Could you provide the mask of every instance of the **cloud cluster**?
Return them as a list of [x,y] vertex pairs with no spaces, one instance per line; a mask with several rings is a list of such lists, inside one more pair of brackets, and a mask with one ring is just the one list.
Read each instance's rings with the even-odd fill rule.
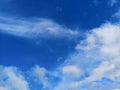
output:
[[[75,53],[66,60],[65,65],[68,64],[72,65],[72,64],[77,66],[85,72],[83,72],[85,76],[82,80],[74,80],[65,88],[72,88],[72,90],[83,90],[80,88],[85,87],[86,87],[87,90],[96,90],[96,87],[101,87],[101,89],[99,90],[107,90],[105,89],[113,90],[116,88],[120,88],[120,65],[119,67],[120,63],[120,26],[118,23],[117,25],[109,23],[107,23],[98,28],[96,28],[92,30],[88,33],[87,32],[86,39],[82,41],[76,46],[76,53]],[[104,84],[101,83],[105,82],[106,80],[106,83]],[[107,83],[110,83],[110,85],[107,85]],[[74,70],[73,73],[75,73]],[[64,83],[69,83],[67,82],[66,82]],[[93,89],[90,89],[91,88]]]
[[50,84],[51,85],[49,81],[47,76],[46,76],[48,72],[46,69],[37,65],[36,66],[31,68],[27,71],[23,71],[16,67],[10,66],[0,66],[0,90],[32,90],[36,89],[34,87],[33,81],[34,83],[39,85],[39,89],[43,89],[42,90],[46,89],[50,89],[51,88]]
[[[33,83],[29,82],[33,80],[31,79],[35,79],[37,81],[34,83],[38,83],[41,87],[42,90],[69,90],[115,90],[119,90],[120,86],[120,25],[116,24],[106,23],[97,28],[93,29],[86,33],[86,38],[76,45],[76,52],[69,56],[62,65],[58,66],[58,68],[53,70],[52,72],[48,71],[44,68],[39,66],[35,66],[35,67],[29,70],[31,74],[34,78],[29,78],[30,80],[25,79],[25,78],[30,76],[23,75],[20,70],[14,67],[7,67],[1,66],[0,69],[0,90],[30,90],[29,85]],[[57,77],[59,80],[54,79]]]
[[[34,83],[39,85],[41,86],[37,88],[43,90],[119,90],[120,88],[120,25],[119,23],[115,24],[109,23],[108,22],[98,27],[93,29],[88,32],[85,32],[86,36],[87,37],[83,40],[79,40],[81,41],[75,47],[76,51],[66,59],[64,63],[56,68],[52,71],[49,71],[43,67],[37,66],[34,67],[24,72],[29,72],[29,74],[24,74],[21,70],[16,67],[14,67],[0,66],[0,90],[34,90]],[[33,20],[34,21],[16,19],[10,18],[0,17],[0,32],[6,33],[17,36],[21,37],[30,38],[52,38],[56,37],[63,38],[70,38],[74,36],[75,37],[79,35],[79,32],[69,29],[50,20],[45,19]],[[115,16],[119,17],[119,12],[117,12]],[[30,88],[31,84],[33,86]],[[35,79],[35,82],[31,82],[34,81]],[[31,77],[32,74],[32,79]]]

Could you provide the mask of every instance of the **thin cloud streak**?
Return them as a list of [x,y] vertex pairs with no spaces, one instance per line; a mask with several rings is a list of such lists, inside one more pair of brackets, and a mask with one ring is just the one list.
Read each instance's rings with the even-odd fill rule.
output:
[[0,17],[0,31],[6,33],[17,36],[21,37],[32,38],[57,38],[55,37],[60,38],[74,38],[78,36],[79,34],[79,32],[75,30],[68,29],[68,28],[58,24],[50,20],[46,19],[40,19],[30,20],[32,21],[28,20],[24,20],[12,18],[4,17]]

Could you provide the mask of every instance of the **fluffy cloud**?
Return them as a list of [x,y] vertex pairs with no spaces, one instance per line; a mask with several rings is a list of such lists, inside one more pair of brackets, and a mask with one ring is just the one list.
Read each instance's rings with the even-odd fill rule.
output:
[[38,66],[35,66],[32,70],[32,72],[31,72],[36,79],[39,84],[40,82],[43,86],[43,88],[50,88],[51,87],[49,82],[48,79],[47,75],[46,77],[47,73],[46,69]]
[[[63,74],[59,74],[59,76],[61,79],[61,81],[59,83],[53,90],[85,90],[108,90],[113,90],[117,88],[120,88],[120,71],[120,48],[120,25],[118,24],[106,23],[100,26],[100,27],[93,29],[86,33],[86,39],[82,40],[79,44],[76,45],[76,52],[74,52],[72,56],[71,54],[60,67],[62,71]],[[73,78],[74,76],[74,80]],[[75,79],[76,78],[78,79]]]
[[[86,86],[86,88],[90,87],[91,85],[91,83],[99,81],[96,85],[97,85],[102,82],[99,82],[104,79],[105,78],[110,80],[115,83],[116,83],[116,85],[120,82],[120,72],[119,74],[120,68],[120,46],[120,28],[119,24],[116,25],[114,24],[107,23],[98,28],[91,30],[91,32],[87,33],[86,37],[88,37],[84,40],[79,42],[81,43],[76,46],[77,53],[76,53],[67,60],[68,63],[69,61],[69,64],[75,63],[77,65],[81,68],[84,68],[83,72],[88,74],[89,75],[82,80],[78,81],[73,81],[70,87],[74,89],[80,89],[80,87]],[[112,87],[111,90],[118,87],[119,88],[120,86],[113,86],[109,86]],[[105,85],[101,85],[101,87],[103,86]],[[92,87],[95,88],[95,87],[96,86]],[[89,85],[87,86],[85,85]]]
[[72,78],[79,78],[81,76],[82,72],[78,67],[71,65],[67,66],[64,66],[62,69],[62,73],[68,77],[70,80],[70,76]]
[[[93,29],[89,32],[86,33],[86,38],[76,45],[76,52],[75,52],[67,58],[63,64],[59,66],[51,72],[46,70],[45,68],[39,66],[35,66],[35,67],[29,70],[31,74],[35,78],[30,78],[30,82],[32,79],[36,79],[38,84],[43,86],[44,87],[40,89],[55,90],[97,90],[116,90],[120,88],[120,25],[116,24],[106,23],[97,28]],[[5,67],[1,66],[0,69],[1,74],[0,75],[0,90],[13,90],[11,89],[20,90],[29,90],[29,88],[28,81],[24,78],[27,76],[23,76],[17,68],[13,67]],[[54,78],[56,80],[51,79],[50,77]],[[57,82],[56,77],[59,79]],[[33,83],[29,82],[30,83],[32,84]]]
[[22,75],[23,74],[20,74],[19,70],[17,68],[13,67],[6,67],[0,66],[0,90],[14,90],[12,89],[17,90],[29,90],[29,86],[28,83]]
[[[28,71],[33,75],[33,78],[30,78],[30,81],[33,79],[37,80],[36,84],[37,83],[43,87],[43,88],[40,89],[55,90],[119,90],[120,86],[120,24],[118,23],[119,24],[106,23],[97,28],[95,28],[86,33],[86,38],[78,43],[75,48],[76,50],[73,54],[68,57],[63,64],[54,69],[52,73],[51,71],[48,76],[48,72],[45,68],[38,66],[36,66]],[[0,20],[0,31],[3,32],[22,37],[31,38],[38,38],[59,37],[65,37],[70,38],[74,36],[78,35],[78,32],[70,30],[52,21],[44,19],[42,19],[35,21],[24,20],[5,18],[1,17]],[[18,68],[14,67],[8,67],[0,66],[0,90],[31,90],[29,87],[29,83],[33,84],[34,83],[28,82],[25,78],[30,76],[22,75],[20,70]],[[55,80],[51,81],[50,76],[51,75],[54,79],[56,76],[59,80],[57,82],[55,78]],[[119,12],[115,15],[119,17]],[[31,88],[34,89],[34,87]],[[56,83],[55,85],[53,84]]]
[[0,17],[0,32],[2,32],[10,34],[17,36],[29,38],[54,38],[52,37],[56,38],[55,37],[59,38],[57,37],[64,38],[72,38],[76,37],[79,33],[78,31],[75,31],[67,28],[52,21],[47,19],[36,19],[29,21],[31,20],[25,20],[13,18],[4,17]]
[[[50,90],[51,88],[51,83],[49,82],[50,80],[49,81],[47,74],[48,76],[48,71],[44,68],[36,65],[35,67],[31,68],[30,69],[26,71],[22,71],[16,67],[6,66],[0,66],[0,90],[33,90],[36,88],[34,87],[35,85],[33,84],[37,84],[38,85],[37,89],[47,90],[45,89]],[[51,75],[52,77],[52,74]]]

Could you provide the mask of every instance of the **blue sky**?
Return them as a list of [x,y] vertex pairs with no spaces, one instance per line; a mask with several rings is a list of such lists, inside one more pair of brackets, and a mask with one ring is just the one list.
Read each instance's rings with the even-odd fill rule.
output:
[[120,0],[18,0],[1,0],[0,3],[0,90],[120,90],[120,43]]

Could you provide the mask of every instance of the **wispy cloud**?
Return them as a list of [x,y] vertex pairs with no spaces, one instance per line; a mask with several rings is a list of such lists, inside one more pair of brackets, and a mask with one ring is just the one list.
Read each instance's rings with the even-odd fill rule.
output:
[[35,77],[33,78],[36,78],[36,82],[42,84],[43,88],[50,88],[51,86],[51,85],[47,76],[47,72],[48,73],[46,69],[42,67],[38,66],[34,66],[36,67],[32,68],[31,74]]
[[54,37],[61,38],[73,38],[78,36],[79,32],[74,30],[69,29],[66,27],[58,24],[52,21],[47,19],[43,19],[29,20],[25,20],[13,18],[4,17],[0,17],[0,31],[6,33],[11,34],[17,36],[29,38],[50,38]]
[[120,1],[116,0],[108,0],[107,3],[106,2],[107,1],[95,0],[93,1],[94,5],[98,6],[97,5],[101,4],[101,2],[102,2],[106,3],[108,6],[112,7],[118,3]]
[[120,21],[120,9],[118,9],[118,10],[113,16],[113,18],[117,18],[118,21]]
[[109,0],[108,5],[112,7],[113,6],[119,1],[117,0]]

